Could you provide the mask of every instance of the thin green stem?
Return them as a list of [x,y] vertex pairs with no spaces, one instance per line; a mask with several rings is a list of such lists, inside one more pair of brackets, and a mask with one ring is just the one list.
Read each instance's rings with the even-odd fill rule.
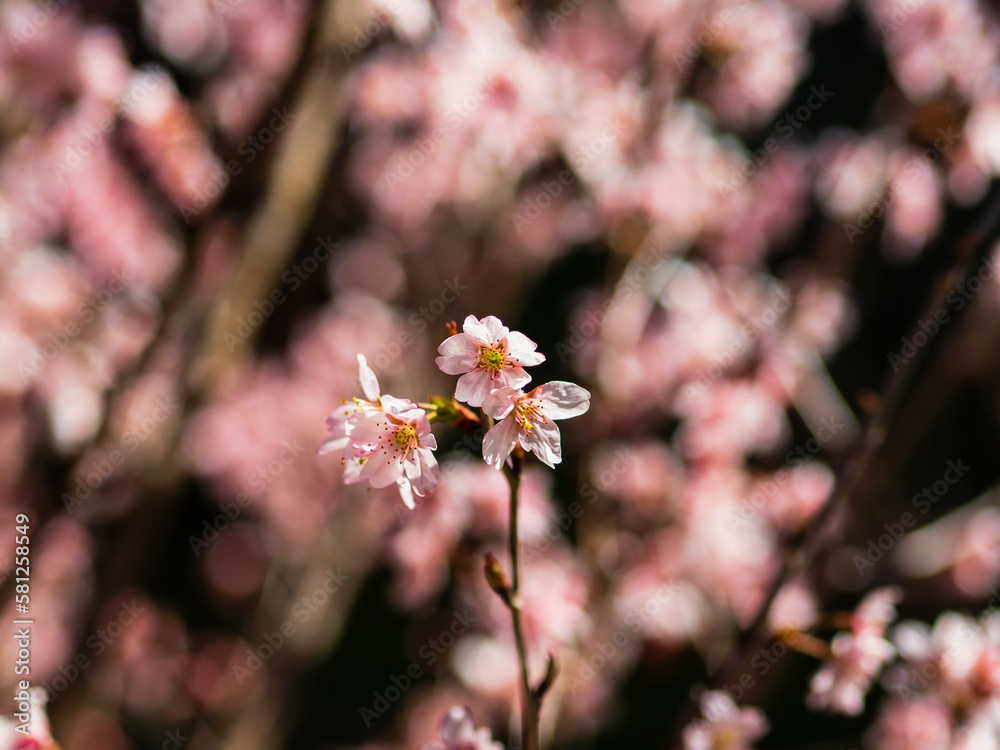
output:
[[509,543],[512,576],[509,607],[512,617],[514,636],[520,664],[521,678],[520,702],[521,708],[521,742],[524,750],[539,750],[539,701],[535,698],[531,686],[527,662],[527,653],[521,620],[521,602],[519,594],[519,570],[518,499],[521,471],[521,462],[515,458],[513,470],[504,471],[510,486],[509,514],[510,518]]

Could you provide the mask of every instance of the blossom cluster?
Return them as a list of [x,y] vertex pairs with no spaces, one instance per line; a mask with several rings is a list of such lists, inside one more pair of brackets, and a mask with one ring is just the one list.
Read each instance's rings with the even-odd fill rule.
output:
[[[535,454],[549,468],[561,461],[560,433],[553,421],[581,415],[589,408],[590,393],[574,383],[556,381],[541,385],[526,393],[520,388],[532,380],[524,368],[544,362],[545,356],[535,351],[538,346],[521,332],[511,331],[494,315],[479,320],[471,314],[464,321],[462,333],[455,333],[440,344],[436,363],[444,373],[461,376],[456,384],[455,398],[481,410],[496,422],[485,435],[481,449],[486,463],[499,470],[517,446]],[[320,454],[341,450],[345,466],[344,481],[349,484],[367,480],[372,488],[383,488],[395,483],[406,506],[415,508],[414,495],[424,497],[439,484],[439,468],[433,453],[437,446],[425,408],[411,401],[381,394],[376,375],[363,355],[358,354],[359,376],[365,399],[355,397],[327,418],[328,437],[318,448]],[[430,406],[431,415],[438,417],[438,407]]]

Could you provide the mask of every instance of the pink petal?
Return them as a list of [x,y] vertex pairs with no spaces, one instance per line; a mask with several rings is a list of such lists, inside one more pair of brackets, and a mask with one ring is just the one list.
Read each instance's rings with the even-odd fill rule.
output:
[[395,460],[389,460],[376,454],[369,459],[368,463],[373,464],[375,468],[367,477],[365,477],[365,472],[368,468],[367,464],[362,471],[362,478],[364,478],[368,478],[370,485],[374,488],[378,489],[386,487],[396,482],[402,476],[403,472],[402,462]]
[[419,409],[413,402],[408,399],[402,399],[387,395],[381,396],[381,403],[384,411],[388,413],[397,414],[402,414],[410,410]]
[[463,323],[463,331],[477,341],[478,345],[483,345],[492,343],[489,329],[474,316],[469,314]]
[[490,465],[499,470],[516,445],[519,435],[519,427],[516,421],[512,419],[504,419],[489,430],[484,439],[482,447],[484,460]]
[[408,461],[404,467],[407,476],[412,482],[413,490],[417,495],[424,496],[437,486],[439,479],[439,466],[430,450],[418,449],[413,457]]
[[492,391],[482,404],[483,411],[496,420],[502,419],[507,416],[519,398],[523,398],[525,394],[519,388],[503,387]]
[[412,510],[415,506],[411,484],[405,477],[400,477],[397,481],[398,488],[405,505]]
[[497,375],[495,388],[504,387],[520,388],[530,382],[531,378],[520,366],[507,366]]
[[350,458],[345,461],[344,484],[354,484],[361,481],[361,473],[364,463],[364,459],[356,458]]
[[552,422],[546,423],[536,423],[530,432],[524,432],[521,437],[521,443],[525,450],[534,453],[540,460],[551,468],[557,463],[561,462],[560,432],[557,426]]
[[511,331],[507,336],[507,351],[508,357],[512,359],[520,366],[530,366],[539,364],[545,360],[545,356],[537,351],[537,344],[522,333],[515,331]]
[[466,355],[477,356],[481,347],[483,342],[472,336],[467,333],[459,333],[445,339],[438,347],[438,353],[442,355],[451,356]]
[[343,450],[350,440],[345,436],[332,436],[323,441],[317,449],[317,453],[320,455],[325,455],[332,452]]
[[480,407],[494,388],[493,380],[488,372],[481,368],[477,369],[462,376],[457,383],[455,396],[459,401],[463,401],[472,406]]
[[543,407],[547,418],[556,419],[565,419],[581,415],[589,409],[591,395],[589,391],[575,384],[564,381],[554,381],[537,387],[531,392],[530,397],[543,401]]
[[363,392],[369,401],[376,402],[379,400],[380,392],[379,384],[376,376],[374,372],[368,365],[366,359],[361,353],[357,355],[359,366],[359,376]]
[[445,374],[458,375],[471,371],[478,365],[479,361],[478,357],[481,345],[466,333],[460,333],[447,339],[439,346],[438,350],[441,355],[435,359],[435,363]]
[[496,317],[491,315],[484,318],[480,321],[481,325],[485,327],[489,334],[488,342],[498,342],[509,335],[509,329]]
[[381,441],[384,429],[387,422],[384,414],[375,411],[355,413],[348,421],[350,443],[357,445],[375,446]]

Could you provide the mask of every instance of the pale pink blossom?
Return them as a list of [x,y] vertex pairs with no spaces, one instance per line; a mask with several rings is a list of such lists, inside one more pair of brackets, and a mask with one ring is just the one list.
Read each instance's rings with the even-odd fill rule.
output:
[[480,320],[470,314],[463,323],[463,332],[449,337],[437,348],[441,355],[435,361],[439,368],[447,374],[460,375],[456,389],[456,398],[476,407],[481,406],[492,391],[505,387],[518,388],[530,382],[530,376],[524,371],[524,367],[539,364],[545,360],[545,356],[535,351],[538,345],[519,332],[508,330],[496,316],[488,316]]
[[483,404],[484,411],[499,422],[490,429],[483,442],[483,455],[486,462],[499,470],[519,442],[525,450],[533,453],[550,468],[561,461],[560,433],[553,421],[578,416],[589,410],[590,393],[580,386],[564,381],[554,381],[537,387],[528,393],[509,387],[500,388],[489,395]]
[[422,750],[503,750],[501,743],[492,740],[491,730],[487,728],[477,728],[475,720],[470,709],[464,706],[453,706],[445,716],[441,724],[440,735],[443,745],[426,745]]
[[344,457],[348,464],[344,482],[350,484],[367,480],[371,487],[378,489],[396,483],[406,506],[415,508],[413,495],[424,496],[436,487],[439,477],[438,466],[432,452],[438,447],[425,412],[410,402],[388,396],[381,396],[382,410],[361,409],[348,418],[348,443],[344,450]]
[[[348,420],[351,415],[360,412],[375,410],[382,410],[380,387],[374,371],[368,366],[366,358],[362,354],[358,354],[359,372],[359,380],[366,399],[352,398],[350,404],[346,399],[342,400],[343,407],[331,413],[326,422],[330,436],[317,448],[317,453],[323,455],[336,450],[342,450],[348,446],[349,425]],[[415,408],[410,401],[408,408]]]
[[685,728],[683,734],[683,750],[748,750],[755,741],[767,733],[769,729],[768,721],[761,710],[755,707],[739,708],[728,694],[722,691],[705,692],[700,701],[701,711],[705,719],[697,719]]

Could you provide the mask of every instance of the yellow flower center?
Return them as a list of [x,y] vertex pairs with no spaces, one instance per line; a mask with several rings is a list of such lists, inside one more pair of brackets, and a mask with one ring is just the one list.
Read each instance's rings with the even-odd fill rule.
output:
[[405,453],[411,446],[417,442],[417,436],[415,428],[411,425],[405,424],[398,427],[395,432],[394,439],[398,448]]
[[499,373],[503,369],[506,359],[503,349],[499,346],[482,346],[479,355],[480,365],[488,370],[493,374]]
[[522,399],[515,404],[512,415],[522,429],[529,433],[533,430],[534,425],[540,423],[547,423],[547,419],[544,416],[544,412],[539,402],[529,399]]

